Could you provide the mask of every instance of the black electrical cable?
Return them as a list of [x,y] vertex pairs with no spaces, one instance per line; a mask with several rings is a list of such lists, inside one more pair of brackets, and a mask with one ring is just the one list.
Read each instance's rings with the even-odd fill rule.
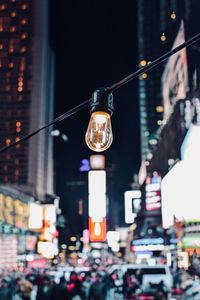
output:
[[[111,86],[107,88],[111,93],[128,83],[137,77],[150,70],[154,67],[165,61],[168,58],[182,49],[191,45],[198,41],[200,38],[200,33],[190,39],[175,48],[156,59],[146,66],[137,70],[137,71],[124,78]],[[22,143],[23,141],[27,140],[41,131],[62,121],[78,112],[90,104],[92,99],[88,99],[77,106],[71,109],[58,117],[46,125],[27,135],[23,137],[19,140],[8,145],[0,149],[0,153],[1,153],[17,145]]]
[[168,58],[182,49],[191,45],[196,42],[200,39],[200,33],[190,39],[168,52],[158,58],[142,68],[131,74],[109,87],[110,92],[113,92],[126,84],[145,72],[149,71],[150,70],[154,67],[165,61]]
[[1,153],[19,144],[35,135],[41,131],[51,126],[61,122],[62,121],[71,116],[75,114],[79,111],[88,106],[89,106],[90,103],[92,99],[88,99],[77,106],[71,109],[58,117],[51,122],[44,126],[31,133],[27,135],[26,135],[19,140],[10,144],[9,145],[4,147],[0,149],[0,153]]

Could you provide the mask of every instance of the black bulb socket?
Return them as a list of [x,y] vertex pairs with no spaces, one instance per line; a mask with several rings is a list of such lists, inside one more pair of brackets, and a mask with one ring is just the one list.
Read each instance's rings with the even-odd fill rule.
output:
[[110,91],[109,88],[99,88],[93,92],[92,99],[90,106],[90,112],[92,113],[96,111],[103,111],[108,113],[112,116],[114,110],[113,103],[113,95]]

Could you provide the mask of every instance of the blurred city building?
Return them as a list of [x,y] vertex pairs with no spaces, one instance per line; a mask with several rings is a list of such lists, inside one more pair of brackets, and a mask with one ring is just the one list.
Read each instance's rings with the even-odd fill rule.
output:
[[[161,186],[156,190],[150,190],[151,185],[155,182],[155,176],[160,178],[159,186],[162,179],[169,170],[181,157],[180,149],[187,131],[192,122],[194,115],[193,110],[197,110],[198,102],[194,103],[195,94],[198,97],[199,79],[199,59],[197,58],[199,50],[198,44],[181,51],[174,55],[167,61],[149,73],[145,73],[140,77],[139,82],[140,119],[141,137],[141,166],[139,174],[139,181],[141,185],[142,193],[142,210],[137,219],[137,227],[136,232],[139,237],[166,237],[162,228],[161,208],[162,202]],[[199,28],[191,21],[197,17],[198,5],[198,1],[160,1],[158,6],[158,1],[151,1],[147,3],[142,0],[138,0],[138,40],[139,66],[142,67],[172,48],[177,46],[199,32]],[[151,12],[157,11],[157,18]],[[149,198],[149,192],[154,196]],[[152,204],[157,206],[152,209]]]
[[[0,147],[5,147],[43,126],[53,119],[53,89],[54,83],[53,79],[54,63],[53,56],[48,41],[48,1],[30,0],[25,1],[13,0],[8,1],[4,0],[0,4],[0,102],[1,106],[0,115]],[[15,267],[19,262],[26,263],[25,254],[35,253],[37,240],[43,227],[43,207],[37,202],[46,202],[48,194],[54,198],[53,167],[53,141],[49,129],[15,147],[2,153],[0,157],[0,249],[1,256],[0,268]],[[55,232],[55,219],[51,228],[53,240]]]
[[[1,15],[0,18],[0,72],[1,80],[0,95],[1,111],[0,124],[1,128],[0,139],[0,147],[8,145],[49,122],[53,117],[53,58],[52,53],[48,45],[48,1],[23,1],[13,0],[11,1],[1,1],[0,8]],[[52,145],[52,139],[48,129],[42,133],[37,135],[30,140],[12,149],[1,154],[0,163],[1,163],[0,178],[1,183],[8,185],[14,185],[26,192],[37,198],[44,199],[46,193],[52,194],[53,190],[53,168]]]

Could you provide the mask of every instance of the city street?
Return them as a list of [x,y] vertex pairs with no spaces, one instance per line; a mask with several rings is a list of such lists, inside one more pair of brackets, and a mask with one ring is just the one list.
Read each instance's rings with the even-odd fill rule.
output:
[[134,0],[118,1],[114,0],[88,1],[46,0],[0,0],[0,300],[200,300],[200,92],[200,24],[199,20],[200,0]]

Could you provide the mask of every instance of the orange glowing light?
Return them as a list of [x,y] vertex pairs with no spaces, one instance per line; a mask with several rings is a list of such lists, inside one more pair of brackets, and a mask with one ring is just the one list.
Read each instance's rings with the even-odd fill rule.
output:
[[24,34],[21,34],[21,39],[26,39],[27,38],[27,34],[26,33],[22,33]]
[[9,68],[13,68],[14,67],[14,63],[12,62],[11,62],[8,64]]
[[106,219],[105,217],[99,222],[94,221],[90,216],[89,219],[89,227],[90,241],[95,242],[101,242],[106,240]]
[[21,81],[19,81],[18,84],[19,87],[23,87],[23,82]]
[[16,27],[15,26],[11,26],[10,28],[10,32],[15,32],[16,31]]
[[9,145],[11,143],[11,139],[7,138],[6,141],[6,145]]
[[23,90],[23,88],[19,86],[17,90],[19,91],[17,92],[22,92]]
[[21,127],[21,122],[19,121],[16,122],[16,127]]
[[28,24],[26,23],[28,22],[27,19],[22,19],[21,22],[22,25]]
[[17,15],[16,11],[14,11],[11,13],[11,17],[16,17]]

